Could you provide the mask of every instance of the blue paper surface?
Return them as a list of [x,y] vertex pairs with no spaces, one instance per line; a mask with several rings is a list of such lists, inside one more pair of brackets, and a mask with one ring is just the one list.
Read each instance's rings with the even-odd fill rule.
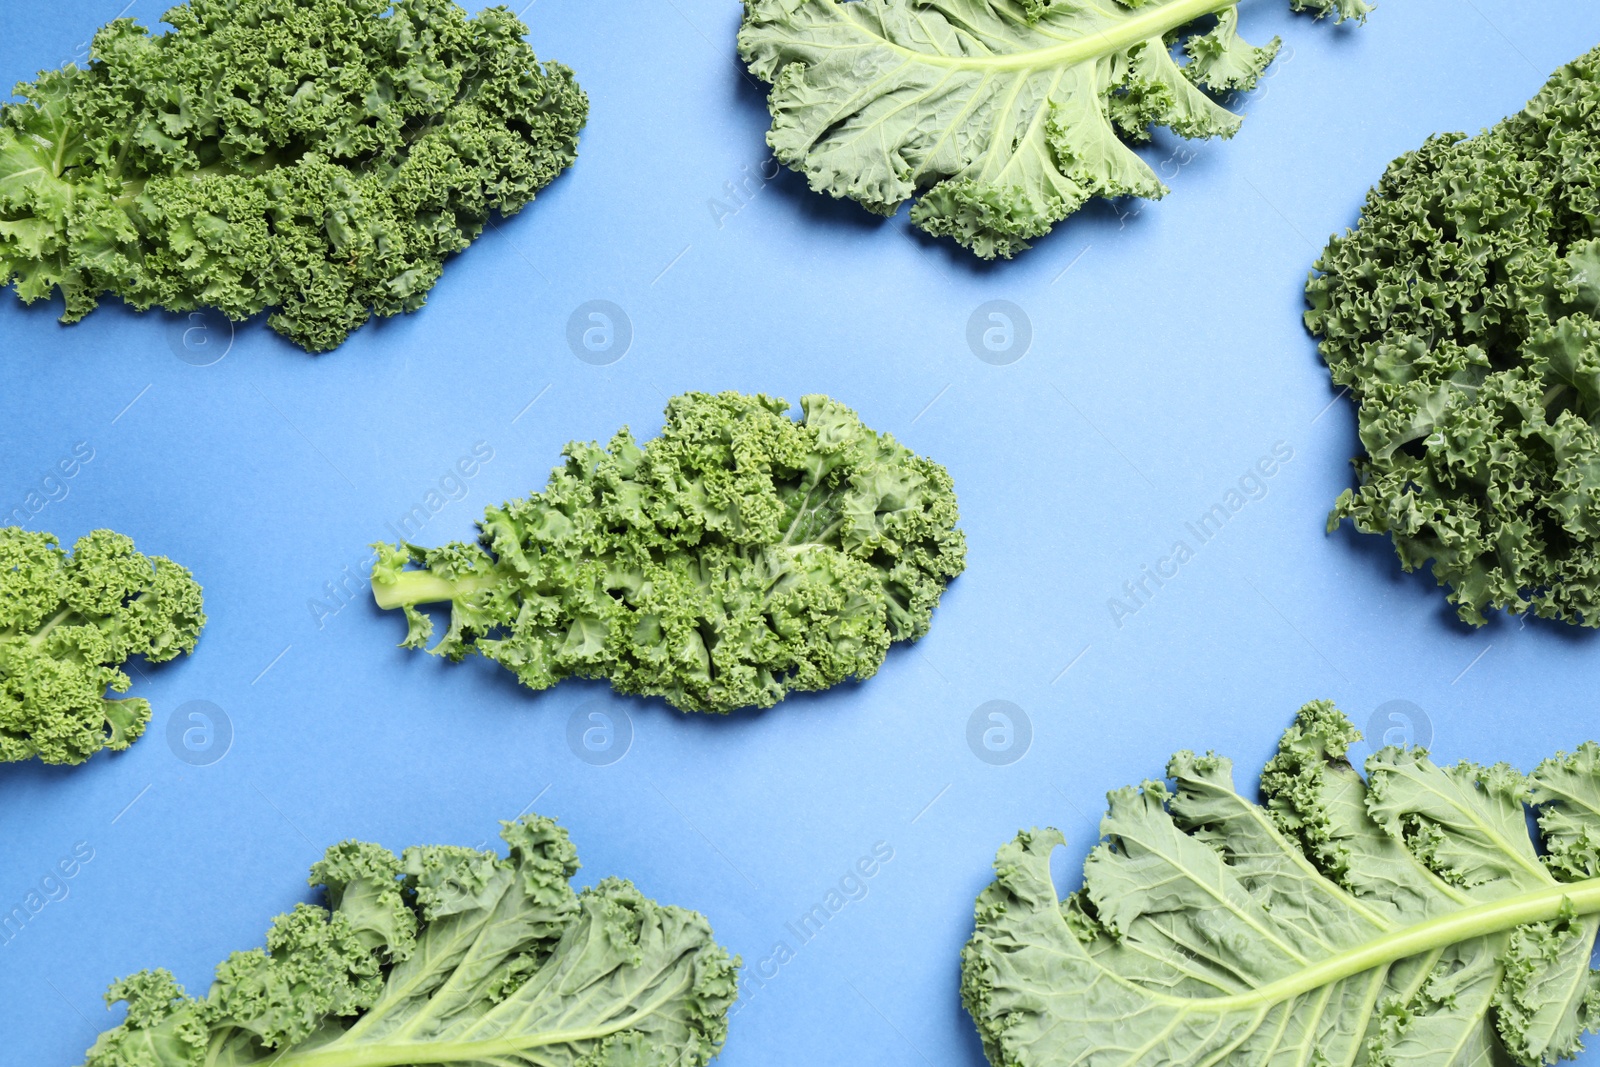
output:
[[[93,454],[27,525],[71,539],[108,526],[194,570],[211,619],[195,655],[135,677],[156,713],[145,740],[79,768],[0,766],[0,912],[20,902],[75,848],[93,855],[0,951],[0,1063],[69,1065],[112,1022],[99,998],[112,978],[161,965],[198,993],[227,952],[258,945],[272,916],[309,897],[304,873],[331,842],[496,844],[497,821],[533,807],[569,828],[589,881],[620,874],[659,900],[702,910],[747,970],[722,1065],[851,1063],[978,1066],[984,1058],[958,997],[959,953],[995,850],[1021,827],[1057,824],[1071,840],[1058,865],[1072,887],[1108,789],[1156,775],[1179,747],[1226,752],[1250,783],[1301,703],[1331,697],[1358,723],[1430,739],[1436,758],[1533,763],[1600,733],[1592,697],[1599,646],[1587,630],[1496,617],[1481,631],[1459,625],[1429,576],[1402,574],[1388,541],[1322,527],[1356,450],[1352,405],[1336,397],[1300,321],[1304,275],[1328,235],[1349,225],[1388,161],[1438,130],[1475,130],[1519,109],[1556,67],[1600,41],[1600,6],[1551,0],[1418,0],[1383,4],[1363,28],[1317,24],[1270,0],[1245,3],[1245,35],[1286,43],[1231,143],[1158,138],[1148,153],[1173,190],[1162,203],[1095,204],[1013,262],[983,266],[955,247],[818,195],[768,161],[763,95],[735,63],[733,2],[538,0],[525,11],[535,51],[573,66],[593,105],[575,168],[451,263],[422,312],[365,326],[337,352],[311,359],[254,321],[236,328],[108,304],[74,327],[0,296],[0,512],[20,505],[76,446]],[[954,474],[971,554],[923,642],[894,650],[877,678],[726,719],[686,715],[585,682],[532,694],[487,660],[457,666],[396,648],[404,624],[361,592],[367,548],[437,490],[443,503],[414,538],[428,545],[470,536],[483,507],[540,487],[567,440],[656,433],[668,395],[715,389],[832,395]],[[8,0],[0,17],[0,78],[9,83],[74,59],[124,1]],[[978,359],[969,319],[992,300],[1020,307],[1032,337],[1015,362]],[[806,941],[789,928],[876,850],[893,856]],[[1009,702],[1019,760],[998,763],[968,726],[989,701]],[[1108,606],[1182,539],[1194,555],[1123,618]],[[615,763],[579,759],[568,733],[607,723],[633,736]],[[1204,543],[1185,528],[1235,488],[1254,496]],[[135,0],[125,12],[149,24],[161,7]]]

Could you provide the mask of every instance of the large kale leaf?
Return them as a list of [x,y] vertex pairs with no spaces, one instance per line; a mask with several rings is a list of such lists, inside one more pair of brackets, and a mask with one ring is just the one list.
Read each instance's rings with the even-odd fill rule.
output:
[[128,1002],[126,1021],[99,1037],[84,1067],[269,1067],[620,1067],[625,1064],[703,1067],[722,1047],[728,1008],[737,995],[737,963],[717,944],[703,915],[646,899],[631,883],[611,878],[576,894],[568,883],[579,863],[564,830],[547,818],[529,816],[503,824],[510,857],[453,846],[409,847],[398,857],[374,844],[350,841],[333,846],[311,872],[311,883],[326,887],[327,908],[303,904],[274,921],[263,948],[234,953],[218,967],[210,993],[189,999],[166,970],[139,972],[112,985],[107,1000]]
[[[1384,748],[1368,760],[1365,781],[1345,759],[1358,733],[1329,702],[1304,706],[1261,778],[1261,805],[1236,792],[1228,759],[1179,752],[1163,780],[1114,791],[1080,889],[1061,900],[1050,876],[1050,852],[1064,840],[1055,829],[1021,833],[995,859],[996,881],[977,898],[975,932],[963,955],[963,997],[995,1067],[1095,1064],[1099,1067],[1220,1067],[1363,1064],[1373,1067],[1458,1067],[1547,1064],[1577,1054],[1583,1033],[1600,1027],[1600,973],[1589,968],[1600,919],[1600,750],[1592,741],[1523,775],[1506,765],[1437,767],[1421,749]],[[1536,811],[1540,841],[1531,840],[1525,813]]]
[[80,320],[108,293],[140,309],[217,307],[236,321],[270,309],[272,328],[311,352],[332,349],[371,316],[416,310],[440,276],[446,257],[469,246],[493,213],[514,214],[573,160],[588,101],[565,66],[539,63],[523,38],[527,28],[504,7],[471,16],[451,0],[193,0],[164,14],[172,32],[153,36],[129,19],[114,20],[95,35],[87,68],[68,66],[16,87],[24,101],[0,109],[0,280],[29,302],[61,293],[67,323]]
[[[1162,197],[1168,189],[1128,144],[1149,141],[1152,126],[1165,126],[1186,137],[1232,136],[1241,121],[1204,91],[1249,90],[1278,51],[1279,41],[1252,47],[1238,35],[1235,0],[747,0],[738,45],[752,72],[772,85],[768,103],[774,120],[767,139],[778,161],[804,174],[813,190],[856,200],[870,211],[890,216],[916,195],[911,221],[930,234],[952,238],[982,258],[1011,257],[1094,196]],[[1371,7],[1362,0],[1290,0],[1294,9],[1361,19]],[[1186,63],[1175,62],[1168,46],[1185,36]]]
[[1561,69],[1523,111],[1474,138],[1442,133],[1393,162],[1368,197],[1357,228],[1331,240],[1308,282],[1306,320],[1336,381],[1356,398],[1363,455],[1353,461],[1359,485],[1338,497],[1328,528],[1349,517],[1362,532],[1390,534],[1404,569],[1431,568],[1463,621],[1481,625],[1488,607],[1600,626],[1600,249],[1600,49]]
[[380,608],[403,608],[410,624],[405,646],[424,648],[434,625],[415,605],[449,602],[451,625],[431,651],[458,660],[475,651],[513,670],[524,684],[541,690],[568,676],[608,678],[619,692],[658,695],[684,710],[719,712],[772,705],[793,690],[815,690],[876,673],[891,643],[922,637],[945,587],[964,567],[965,550],[951,478],[944,468],[864,426],[854,412],[825,396],[802,397],[803,420],[789,419],[787,400],[725,392],[684,394],[669,401],[663,434],[640,445],[625,428],[606,447],[574,441],[543,491],[487,510],[479,544],[381,546],[371,582]]

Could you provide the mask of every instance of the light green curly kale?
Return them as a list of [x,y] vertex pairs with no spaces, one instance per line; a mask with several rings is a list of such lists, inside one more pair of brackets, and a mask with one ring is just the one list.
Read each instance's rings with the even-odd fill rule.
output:
[[310,352],[332,349],[373,314],[390,315],[420,307],[450,254],[466,249],[494,213],[514,214],[571,162],[588,103],[566,67],[538,62],[523,38],[527,28],[503,6],[471,16],[450,0],[193,0],[164,13],[172,32],[152,36],[130,19],[113,21],[96,33],[86,69],[68,65],[15,88],[25,101],[0,108],[0,286],[13,281],[24,301],[62,295],[67,323],[83,318],[108,293],[141,309],[217,307],[236,321],[271,309],[270,326]]
[[[1236,0],[748,0],[738,47],[751,72],[772,85],[768,104],[774,120],[767,139],[778,161],[804,174],[813,190],[856,200],[870,211],[890,216],[915,195],[912,222],[934,236],[949,236],[982,258],[1011,257],[1094,196],[1162,197],[1168,189],[1128,144],[1149,141],[1152,126],[1165,126],[1185,137],[1232,136],[1241,121],[1205,93],[1251,89],[1278,51],[1278,39],[1256,48],[1238,37]],[[1293,9],[1362,20],[1371,7],[1364,0],[1290,0]],[[1181,37],[1188,61],[1176,63],[1169,49]]]
[[576,894],[568,883],[580,864],[564,830],[551,820],[533,814],[502,826],[510,857],[453,846],[412,847],[397,857],[377,845],[349,840],[332,847],[311,872],[311,884],[326,887],[327,908],[304,904],[274,920],[264,949],[234,953],[220,965],[208,995],[189,999],[166,970],[144,971],[113,984],[106,999],[129,1003],[125,1022],[103,1034],[89,1052],[85,1067],[613,1067],[651,1064],[702,1067],[718,1053],[727,1033],[727,1010],[736,997],[738,961],[717,944],[703,915],[647,899],[630,882],[609,878]]
[[1429,564],[1462,620],[1480,626],[1489,607],[1600,627],[1600,296],[1600,52],[1598,48],[1559,70],[1523,111],[1476,137],[1442,134],[1394,161],[1368,197],[1357,229],[1331,239],[1308,282],[1306,321],[1337,384],[1348,389],[1359,404],[1359,433],[1366,455],[1353,460],[1359,485],[1341,494],[1329,518],[1329,531],[1347,517],[1363,532],[1389,534],[1407,572]]
[[414,605],[449,601],[451,626],[431,652],[457,660],[474,651],[498,662],[535,690],[569,677],[608,678],[619,692],[661,696],[680,709],[723,713],[746,706],[769,707],[793,690],[817,690],[875,674],[893,641],[913,641],[924,634],[946,584],[963,570],[966,547],[947,470],[862,425],[855,413],[825,396],[804,396],[800,422],[789,419],[785,400],[727,392],[685,394],[670,400],[662,436],[639,445],[625,428],[605,447],[573,442],[542,493],[487,509],[479,544],[380,546],[371,584],[379,607],[404,609],[410,625],[405,647],[425,647],[433,622]]
[[106,691],[127,692],[131,679],[120,667],[133,656],[157,664],[193,650],[205,621],[200,588],[188,570],[163,557],[147,557],[137,552],[131,539],[108,530],[96,530],[77,540],[70,558],[51,534],[0,527],[0,762],[38,758],[49,764],[78,764],[104,748],[124,750],[143,733],[151,712],[144,698],[107,698]]
[[[1168,764],[1169,779],[1111,792],[1101,840],[1085,862],[1082,888],[1061,900],[1050,875],[1050,852],[1065,839],[1054,829],[1021,833],[995,859],[996,881],[977,898],[975,933],[963,953],[963,998],[995,1067],[1089,1064],[1134,1067],[1263,1067],[1362,1064],[1372,1067],[1471,1067],[1486,1064],[1546,1065],[1578,1053],[1583,1032],[1600,1029],[1600,973],[1589,968],[1600,920],[1600,747],[1592,742],[1546,761],[1527,777],[1504,764],[1437,767],[1421,749],[1384,748],[1367,760],[1365,781],[1347,761],[1348,747],[1361,736],[1330,702],[1304,706],[1261,777],[1261,805],[1238,795],[1227,758],[1181,752]],[[1536,812],[1540,841],[1529,840],[1528,807]]]

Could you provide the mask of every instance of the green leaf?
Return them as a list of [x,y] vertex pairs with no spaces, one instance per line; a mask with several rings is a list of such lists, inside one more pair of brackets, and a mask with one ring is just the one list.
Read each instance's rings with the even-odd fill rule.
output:
[[510,857],[449,846],[409,848],[398,858],[378,846],[354,841],[335,845],[312,870],[312,883],[325,885],[328,908],[303,904],[274,922],[265,948],[235,953],[220,966],[208,996],[188,999],[166,971],[142,972],[112,985],[107,1001],[129,1003],[125,1022],[102,1035],[88,1054],[86,1067],[572,1067],[626,1064],[701,1067],[716,1055],[726,1035],[726,1011],[736,996],[737,958],[730,960],[699,913],[657,904],[625,881],[609,878],[577,894],[568,884],[579,864],[565,832],[551,820],[532,815],[502,826]]
[[[1439,768],[1420,750],[1385,748],[1369,759],[1365,783],[1344,757],[1358,733],[1329,702],[1303,707],[1263,775],[1261,805],[1235,791],[1229,760],[1180,752],[1167,768],[1170,779],[1114,791],[1080,889],[1062,901],[1050,877],[1050,852],[1065,839],[1055,830],[1023,832],[996,857],[996,881],[977,898],[975,932],[963,955],[963,998],[996,1067],[1034,1067],[1070,1063],[1166,1066],[1358,1064],[1417,1067],[1550,1063],[1577,1054],[1581,1035],[1600,1024],[1600,983],[1588,964],[1600,926],[1600,878],[1593,877],[1593,844],[1600,829],[1600,750],[1590,743],[1524,777],[1504,765]],[[1524,812],[1538,804],[1551,856],[1544,860],[1529,837]]]
[[[747,0],[738,49],[754,74],[771,84],[769,144],[780,162],[804,174],[813,190],[856,200],[870,211],[888,215],[917,195],[912,221],[933,236],[949,236],[983,258],[1011,257],[1094,196],[1162,197],[1167,188],[1125,141],[1148,141],[1150,126],[1165,126],[1186,137],[1232,136],[1241,120],[1195,87],[1248,88],[1275,54],[1276,42],[1257,50],[1236,37],[1236,5],[1226,0],[1151,0],[1087,4],[1040,0]],[[1188,67],[1175,63],[1167,41],[1208,16],[1221,16],[1215,28],[1190,40]],[[1294,8],[1363,18],[1368,6],[1359,0],[1296,0]]]
[[1251,46],[1240,37],[1237,30],[1238,16],[1236,7],[1220,14],[1217,26],[1211,32],[1189,38],[1184,47],[1191,61],[1183,70],[1197,84],[1215,90],[1248,90],[1254,88],[1266,68],[1276,56],[1282,41],[1275,37],[1264,47]]
[[417,310],[451,257],[477,238],[494,213],[513,215],[573,161],[588,101],[565,66],[539,62],[523,38],[527,28],[503,6],[469,16],[454,0],[190,0],[162,14],[172,31],[155,35],[124,18],[97,31],[86,67],[49,71],[16,89],[24,102],[0,107],[0,286],[11,282],[25,302],[62,295],[67,323],[83,318],[109,293],[140,309],[215,307],[237,321],[268,311],[270,326],[310,352],[332,349],[369,318]]
[[134,655],[156,664],[193,651],[205,622],[201,588],[188,570],[163,557],[148,557],[137,551],[130,537],[99,529],[78,539],[69,557],[53,535],[12,527],[0,528],[0,762],[37,758],[51,764],[78,764],[102,749],[123,750],[141,736],[150,718],[150,705],[142,698],[109,699],[106,693],[128,691],[132,681],[121,667]]
[[1463,621],[1481,626],[1490,607],[1600,627],[1600,248],[1594,236],[1600,225],[1600,49],[1561,68],[1521,112],[1474,137],[1443,133],[1393,161],[1367,199],[1357,227],[1331,238],[1307,283],[1307,320],[1335,382],[1357,400],[1359,437],[1366,453],[1353,461],[1358,485],[1339,496],[1329,518],[1331,528],[1347,518],[1362,532],[1389,535],[1405,570],[1429,567]]
[[475,652],[501,663],[532,689],[543,689],[569,676],[608,678],[619,692],[659,695],[681,709],[722,713],[748,706],[769,707],[794,690],[815,690],[875,674],[893,642],[920,639],[947,584],[965,565],[965,546],[948,471],[863,425],[856,413],[825,396],[804,396],[800,422],[787,417],[788,401],[729,392],[684,394],[669,401],[663,434],[640,445],[625,428],[608,446],[573,441],[543,491],[487,510],[478,544],[380,546],[371,584],[379,607],[406,610],[408,647],[422,647],[434,625],[415,605],[448,602],[450,627],[430,651],[456,661]]

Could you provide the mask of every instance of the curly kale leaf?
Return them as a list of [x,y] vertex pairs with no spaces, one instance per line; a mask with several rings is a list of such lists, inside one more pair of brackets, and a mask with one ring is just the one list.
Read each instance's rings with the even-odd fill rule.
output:
[[510,857],[453,846],[413,847],[398,857],[376,845],[351,840],[333,846],[311,872],[311,884],[326,887],[327,908],[303,904],[273,922],[264,949],[233,953],[220,967],[206,997],[190,999],[165,970],[139,972],[112,985],[106,999],[128,1003],[127,1020],[98,1038],[84,1067],[402,1067],[413,1063],[454,1067],[592,1067],[643,1063],[701,1067],[715,1056],[725,1039],[727,1010],[737,995],[737,958],[730,959],[701,914],[648,900],[630,882],[609,878],[577,894],[569,883],[579,864],[565,831],[549,819],[532,815],[502,825]]
[[[1467,1067],[1479,1064],[1547,1065],[1578,1054],[1583,1033],[1600,1029],[1600,973],[1589,968],[1600,920],[1595,843],[1600,840],[1600,748],[1592,743],[1547,761],[1528,777],[1503,764],[1437,767],[1421,749],[1384,748],[1367,760],[1365,781],[1347,761],[1348,746],[1361,736],[1329,702],[1304,706],[1261,777],[1261,805],[1236,793],[1230,761],[1214,754],[1173,756],[1165,780],[1114,791],[1079,890],[1061,900],[1050,873],[1050,852],[1065,840],[1057,829],[1026,831],[999,851],[995,880],[977,899],[975,933],[963,952],[963,998],[995,1067],[1094,1063],[1169,1067],[1364,1064],[1374,1067]],[[1537,811],[1542,848],[1529,838],[1528,806]]]
[[127,692],[131,678],[119,668],[134,655],[156,664],[193,651],[204,623],[201,589],[188,570],[165,558],[142,556],[128,537],[106,530],[96,530],[77,540],[70,558],[53,535],[0,527],[0,762],[37,758],[52,764],[79,764],[103,748],[125,749],[144,732],[151,710],[144,698],[107,698],[106,691]]
[[1473,138],[1443,133],[1394,161],[1369,195],[1357,228],[1331,240],[1308,281],[1306,321],[1336,382],[1355,396],[1364,455],[1353,460],[1359,485],[1339,496],[1328,528],[1349,517],[1362,532],[1389,534],[1407,572],[1429,564],[1462,620],[1480,626],[1489,607],[1600,627],[1600,261],[1600,49],[1561,69],[1522,112]]
[[[1168,188],[1128,144],[1149,141],[1152,126],[1164,126],[1185,137],[1231,137],[1241,121],[1206,93],[1252,89],[1281,42],[1254,47],[1238,36],[1236,0],[1110,0],[1092,4],[1050,0],[746,0],[738,48],[753,74],[771,84],[769,144],[779,162],[805,175],[813,190],[855,200],[874,213],[892,215],[913,196],[912,222],[931,235],[950,237],[982,258],[1011,257],[1094,196],[1162,197]],[[1363,0],[1290,0],[1293,9],[1362,20],[1371,7]],[[1188,59],[1180,66],[1169,49],[1181,37]]]
[[434,627],[416,604],[450,602],[450,627],[431,651],[457,660],[474,651],[510,668],[529,688],[544,689],[567,677],[609,678],[619,692],[661,696],[678,709],[723,713],[746,706],[770,707],[793,690],[818,690],[876,673],[891,643],[922,637],[946,584],[964,568],[965,551],[951,479],[945,469],[862,425],[855,413],[824,396],[805,396],[802,421],[791,420],[785,400],[730,393],[686,394],[670,400],[662,436],[639,445],[625,428],[606,447],[572,442],[543,492],[487,510],[479,544],[380,546],[371,581],[380,608],[404,608],[410,627],[405,647],[424,647]]
[[237,321],[270,309],[272,328],[311,352],[333,349],[373,314],[391,315],[420,308],[449,255],[467,248],[494,213],[514,214],[572,162],[588,102],[567,67],[539,63],[523,38],[527,28],[504,7],[469,16],[452,0],[195,0],[163,15],[172,32],[152,36],[128,18],[109,23],[94,36],[89,66],[48,71],[15,90],[25,101],[0,108],[0,286],[12,282],[25,302],[62,294],[66,323],[80,320],[108,293],[140,309],[216,307]]

